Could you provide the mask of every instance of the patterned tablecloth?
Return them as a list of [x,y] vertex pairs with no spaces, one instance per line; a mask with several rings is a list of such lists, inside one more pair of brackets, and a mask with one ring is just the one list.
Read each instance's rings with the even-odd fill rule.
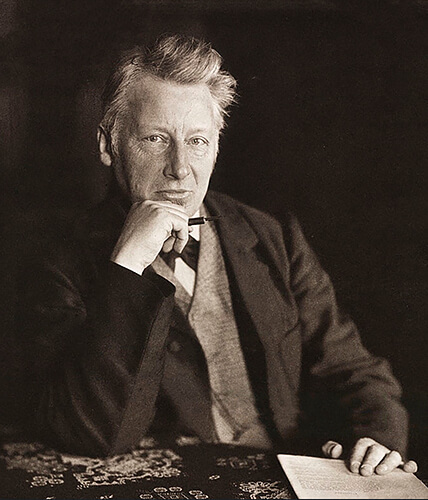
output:
[[0,498],[62,499],[66,498],[123,499],[280,499],[296,498],[274,455],[247,448],[238,448],[225,445],[207,445],[184,437],[167,446],[149,438],[142,441],[139,448],[129,453],[105,459],[97,459],[60,453],[37,443],[14,442],[3,445],[0,454]]

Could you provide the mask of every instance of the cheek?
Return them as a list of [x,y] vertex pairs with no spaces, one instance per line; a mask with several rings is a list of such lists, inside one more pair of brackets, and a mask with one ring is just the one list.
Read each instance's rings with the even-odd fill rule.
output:
[[197,174],[195,180],[197,188],[196,189],[198,194],[196,195],[201,203],[208,189],[211,176],[213,168],[212,169],[212,163]]
[[199,185],[206,185],[209,180],[213,171],[214,163],[213,159],[208,159],[201,160],[193,163],[194,167],[192,170],[196,180]]
[[216,159],[216,151],[213,149],[205,152],[205,154],[194,155],[190,160],[191,164],[195,165],[196,169],[199,173],[200,177],[205,178],[211,176],[214,166]]
[[144,179],[148,182],[157,177],[162,169],[162,162],[161,158],[154,158],[149,155],[134,151],[130,151],[126,158],[126,168],[129,178],[139,181]]

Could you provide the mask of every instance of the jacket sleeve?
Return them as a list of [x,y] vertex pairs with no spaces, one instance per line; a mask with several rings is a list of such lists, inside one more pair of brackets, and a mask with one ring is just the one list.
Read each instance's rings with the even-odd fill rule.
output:
[[94,278],[94,282],[85,285],[80,277],[85,269],[72,272],[69,264],[62,266],[51,263],[45,266],[32,287],[26,289],[22,306],[24,329],[27,341],[28,358],[32,360],[28,371],[32,378],[36,425],[43,438],[68,451],[88,455],[108,455],[123,452],[136,445],[147,431],[153,418],[163,367],[164,352],[173,304],[174,287],[149,268],[140,276],[110,261]]
[[287,235],[289,252],[291,285],[298,307],[303,340],[302,381],[302,399],[308,421],[317,420],[317,425],[326,431],[324,437],[341,441],[348,446],[353,444],[359,437],[371,437],[389,448],[398,450],[404,455],[406,451],[408,418],[407,413],[400,401],[401,387],[393,376],[387,361],[370,354],[363,346],[355,324],[339,310],[332,284],[306,240],[296,219],[292,216]]

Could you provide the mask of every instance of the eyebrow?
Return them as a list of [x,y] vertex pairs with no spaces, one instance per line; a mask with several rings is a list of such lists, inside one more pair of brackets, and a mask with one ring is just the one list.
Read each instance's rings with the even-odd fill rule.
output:
[[[168,134],[169,135],[169,131],[167,127],[155,125],[147,126],[141,123],[137,128],[139,134],[144,133],[142,134],[149,133],[156,133],[156,132]],[[188,135],[200,134],[204,134],[208,135],[212,133],[211,132],[209,127],[196,127],[198,128],[193,128],[188,131]],[[215,130],[214,133],[215,136]]]

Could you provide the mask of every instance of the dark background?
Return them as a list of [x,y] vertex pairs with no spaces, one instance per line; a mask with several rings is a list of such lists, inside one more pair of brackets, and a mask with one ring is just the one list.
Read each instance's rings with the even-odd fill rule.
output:
[[97,0],[3,0],[0,4],[0,91],[1,217],[2,237],[0,246],[2,378],[0,418],[6,431],[13,403],[13,374],[9,371],[14,359],[15,262],[49,235],[63,229],[71,218],[102,198],[109,182],[109,172],[97,160],[95,134],[100,115],[99,92],[116,51],[138,41],[147,42],[163,32],[184,32],[209,39],[225,59],[225,66],[239,81],[240,102],[229,120],[212,186],[282,218],[290,207],[299,217],[307,236],[336,285],[341,304],[356,320],[366,345],[375,353],[387,357],[404,388],[404,401],[411,414],[411,457],[419,461],[425,478],[428,474],[426,451],[428,447],[425,334],[428,327],[426,281],[426,182],[428,115],[428,3],[424,1],[234,0],[105,1]]

